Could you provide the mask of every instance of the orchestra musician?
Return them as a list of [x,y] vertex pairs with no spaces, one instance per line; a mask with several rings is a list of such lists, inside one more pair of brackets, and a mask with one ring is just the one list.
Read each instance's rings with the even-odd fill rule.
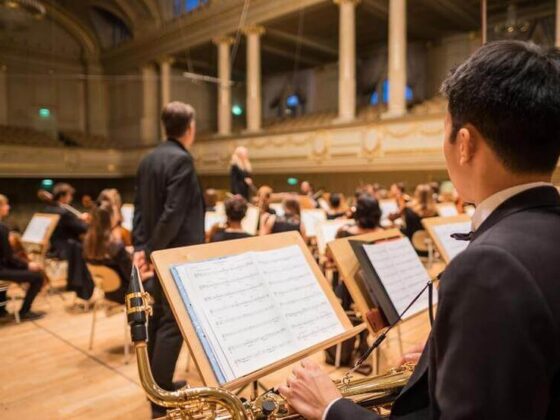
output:
[[53,186],[52,200],[47,205],[44,211],[47,213],[58,214],[60,217],[50,241],[52,247],[49,251],[49,255],[68,261],[67,289],[71,291],[75,291],[78,297],[87,300],[92,296],[94,288],[94,284],[83,257],[82,239],[87,230],[90,217],[90,213],[80,213],[71,206],[74,196],[75,190],[70,184],[64,183],[58,183]]
[[44,317],[44,312],[30,310],[34,301],[42,287],[44,278],[41,265],[35,262],[29,262],[21,259],[14,255],[9,238],[9,230],[7,226],[1,222],[9,214],[10,210],[9,202],[6,196],[0,194],[0,275],[0,279],[18,283],[29,284],[23,303],[19,311],[20,320],[36,320]]
[[[441,89],[449,101],[445,124],[444,154],[450,178],[464,200],[478,205],[472,220],[473,230],[468,248],[452,260],[441,278],[436,318],[429,338],[411,379],[392,406],[391,419],[560,419],[560,246],[560,195],[550,182],[560,154],[560,50],[546,50],[533,44],[516,41],[502,41],[484,45],[448,76]],[[313,361],[307,360],[293,370],[293,374],[279,390],[295,410],[310,419],[378,419],[377,415],[343,399],[334,384]]]

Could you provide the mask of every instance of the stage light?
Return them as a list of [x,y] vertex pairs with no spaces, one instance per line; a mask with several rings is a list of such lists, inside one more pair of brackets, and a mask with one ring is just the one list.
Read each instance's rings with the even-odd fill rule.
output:
[[42,107],[44,108],[39,108],[39,109],[38,113],[41,118],[45,118],[45,119],[50,117],[50,110],[47,108]]
[[294,186],[298,184],[298,179],[294,177],[291,177],[287,178],[287,184],[291,186]]
[[55,182],[51,179],[43,179],[40,184],[42,189],[49,190],[53,187],[54,183]]
[[296,94],[295,94],[288,96],[286,99],[286,103],[287,107],[294,108],[300,105],[300,100],[298,95]]
[[241,106],[236,104],[232,106],[232,110],[231,111],[234,116],[240,116],[243,114],[243,110]]

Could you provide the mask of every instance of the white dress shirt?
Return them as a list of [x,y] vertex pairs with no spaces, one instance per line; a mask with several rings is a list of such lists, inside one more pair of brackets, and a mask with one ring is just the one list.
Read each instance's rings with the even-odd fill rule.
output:
[[523,184],[508,188],[500,191],[483,200],[477,207],[472,217],[472,225],[473,231],[476,231],[489,216],[503,203],[510,198],[520,193],[530,189],[546,186],[554,186],[550,183],[544,182],[535,182],[531,183]]

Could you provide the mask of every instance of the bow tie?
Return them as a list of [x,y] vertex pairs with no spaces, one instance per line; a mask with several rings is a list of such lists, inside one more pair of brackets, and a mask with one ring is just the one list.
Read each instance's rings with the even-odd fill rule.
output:
[[450,235],[452,238],[457,240],[464,241],[471,241],[473,237],[473,231],[466,233],[454,233]]

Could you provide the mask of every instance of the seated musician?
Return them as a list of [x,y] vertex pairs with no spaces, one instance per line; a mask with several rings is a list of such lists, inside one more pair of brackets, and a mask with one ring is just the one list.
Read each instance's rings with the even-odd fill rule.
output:
[[66,207],[72,203],[75,192],[74,188],[70,185],[65,183],[56,183],[53,189],[53,201],[45,209],[45,213],[52,213],[57,214],[61,217],[51,237],[51,246],[54,253],[61,259],[67,259],[67,254],[68,242],[71,240],[81,242],[81,237],[87,230],[87,225],[86,220],[90,217],[85,212],[80,218]]
[[276,211],[270,206],[271,201],[271,197],[273,192],[272,188],[266,185],[262,185],[257,191],[257,205],[259,208],[261,215],[266,213],[275,215]]
[[277,233],[291,231],[299,231],[304,238],[306,237],[305,233],[305,229],[301,220],[301,213],[299,201],[295,198],[286,198],[282,203],[284,214],[282,217],[275,214],[268,214],[266,213],[261,216],[260,227],[260,235],[264,235],[272,233]]
[[210,242],[215,242],[246,238],[253,236],[243,230],[241,223],[246,214],[248,206],[247,201],[240,195],[236,195],[224,201],[225,210],[227,218],[226,227],[220,227],[210,235]]
[[[452,260],[441,278],[437,313],[430,337],[409,382],[392,406],[391,419],[560,419],[560,246],[560,195],[550,182],[560,154],[560,53],[558,49],[546,50],[533,44],[514,41],[503,41],[484,45],[452,73],[444,83],[442,90],[449,100],[443,148],[450,177],[463,199],[477,204],[469,247]],[[287,384],[279,390],[297,411],[310,419],[378,419],[377,415],[359,407],[341,396],[329,378],[310,360],[295,369]]]
[[122,208],[122,201],[121,196],[118,190],[114,188],[101,190],[96,203],[100,203],[103,201],[108,201],[112,208],[113,234],[120,238],[126,247],[132,246],[132,237],[131,232],[122,225],[123,219],[121,208]]
[[399,213],[395,216],[391,215],[390,218],[395,219],[399,217],[402,217],[404,221],[403,233],[411,240],[415,232],[424,229],[421,220],[424,218],[434,217],[438,215],[435,201],[433,197],[432,188],[427,184],[420,184],[415,188],[414,196],[410,203],[402,207]]
[[9,202],[6,196],[0,194],[0,275],[0,279],[18,283],[28,284],[28,289],[19,312],[20,320],[35,320],[44,316],[44,312],[34,311],[31,310],[32,303],[40,291],[43,284],[42,266],[37,263],[24,261],[14,255],[9,239],[9,230],[7,226],[1,222],[9,214],[10,208]]
[[111,203],[107,201],[102,201],[99,205],[92,210],[92,216],[90,225],[84,239],[84,257],[88,263],[106,266],[116,271],[119,275],[121,282],[120,288],[115,291],[105,293],[105,298],[116,303],[124,303],[124,298],[128,288],[130,273],[132,269],[132,258],[126,250],[125,245],[118,230],[115,229],[116,223],[114,209]]
[[[361,193],[357,200],[354,215],[355,224],[343,226],[337,231],[336,238],[343,238],[358,235],[377,232],[382,230],[380,223],[382,213],[377,200],[372,195],[365,193]],[[339,271],[333,271],[333,287],[336,295],[339,299],[343,308],[348,311],[351,307],[353,301],[349,292],[345,284],[339,280]],[[354,351],[346,351],[345,343],[343,344],[340,362],[341,366],[351,366],[355,358]],[[357,348],[358,356],[367,349],[367,339],[368,333],[366,329],[360,336]],[[327,350],[327,363],[334,364],[335,356],[335,346]],[[368,374],[373,370],[370,364],[364,364],[358,372]],[[352,344],[355,341],[351,340]]]
[[67,289],[75,292],[79,298],[86,300],[90,298],[93,293],[94,285],[83,258],[83,252],[81,238],[86,233],[88,226],[86,222],[90,217],[89,213],[84,213],[80,216],[76,215],[70,208],[70,204],[72,203],[75,191],[71,185],[64,183],[56,183],[53,189],[53,202],[45,208],[45,213],[52,213],[60,215],[59,221],[51,237],[51,247],[49,254],[58,258],[63,259],[68,261]]
[[328,203],[329,207],[327,213],[327,220],[333,220],[345,216],[346,212],[342,205],[341,193],[332,193],[329,195],[329,199]]

